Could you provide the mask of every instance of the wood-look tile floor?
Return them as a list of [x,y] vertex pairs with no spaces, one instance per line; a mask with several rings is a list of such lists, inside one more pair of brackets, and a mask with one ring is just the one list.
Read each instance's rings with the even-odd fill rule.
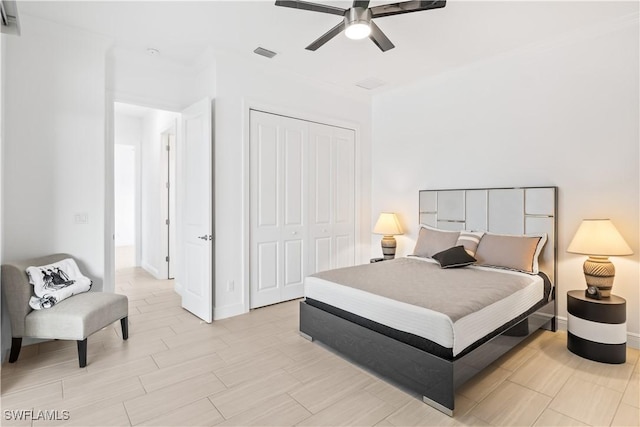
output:
[[[140,269],[129,268],[117,272],[117,291],[128,296],[130,303],[130,336],[128,341],[122,341],[118,322],[90,337],[87,368],[78,368],[75,342],[53,341],[24,347],[17,363],[3,365],[1,372],[2,425],[33,426],[58,425],[93,426],[232,426],[246,425],[285,426],[289,425],[438,426],[469,425],[574,426],[595,425],[636,426],[640,424],[640,383],[639,350],[628,349],[627,364],[607,365],[580,358],[566,350],[566,332],[538,332],[461,388],[457,396],[455,417],[450,418],[422,403],[419,398],[392,385],[341,358],[317,343],[312,343],[298,336],[298,302],[294,301],[255,310],[248,314],[207,324],[182,309],[171,281],[156,281]],[[40,419],[13,419],[20,414]]]

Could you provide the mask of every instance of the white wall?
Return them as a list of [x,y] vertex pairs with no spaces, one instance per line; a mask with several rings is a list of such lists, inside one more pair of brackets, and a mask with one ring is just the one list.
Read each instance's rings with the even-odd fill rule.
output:
[[108,70],[107,90],[113,93],[116,101],[149,107],[164,110],[178,112],[206,96],[213,97],[215,89],[215,64],[210,52],[205,52],[199,60],[192,67],[171,62],[164,59],[161,52],[158,56],[152,56],[139,52],[133,52],[121,49],[112,49],[109,54],[108,63]]
[[[240,60],[229,56],[219,55],[217,59],[217,84],[215,106],[215,248],[216,265],[215,278],[216,287],[214,317],[219,318],[241,313],[247,308],[249,284],[248,270],[245,261],[248,257],[248,185],[248,110],[251,105],[301,118],[331,123],[346,123],[358,128],[359,159],[358,194],[357,208],[359,229],[358,251],[368,259],[370,220],[369,200],[370,190],[370,170],[369,166],[371,130],[370,105],[368,98],[358,99],[346,96],[332,87],[320,85],[282,70],[273,70],[265,66],[266,59],[257,56],[255,61]],[[227,285],[231,280],[234,284],[233,290],[229,290]],[[367,250],[361,250],[363,244]]]
[[[3,203],[2,260],[19,259],[58,252],[68,252],[80,259],[94,279],[94,288],[101,289],[104,266],[104,200],[105,100],[104,83],[106,40],[24,15],[21,19],[22,36],[5,38],[4,109]],[[75,214],[88,214],[88,224],[74,224]]]
[[140,157],[142,137],[142,118],[121,113],[116,113],[114,121],[114,171],[115,237],[114,242],[115,246],[135,246],[135,265],[140,265],[141,253],[140,247],[141,243],[140,238],[140,183],[141,161]]
[[115,117],[114,136],[115,143],[121,145],[126,145],[135,147],[139,147],[142,136],[142,117],[130,115],[123,113],[116,113]]
[[[418,219],[418,189],[553,185],[559,186],[558,288],[559,316],[566,318],[566,290],[585,288],[581,265],[586,257],[566,253],[566,248],[583,218],[611,218],[634,251],[634,256],[613,258],[617,270],[614,293],[627,299],[627,318],[630,341],[638,345],[639,321],[639,217],[639,84],[638,23],[636,15],[635,20],[588,34],[574,35],[555,45],[538,47],[473,66],[375,97],[373,108],[373,217],[386,210],[399,212],[406,234],[398,238],[399,254],[410,254],[415,243]],[[372,254],[379,254],[379,235],[372,238]]]
[[136,216],[135,204],[136,200],[136,183],[135,174],[136,155],[135,146],[120,144],[116,144],[114,154],[114,171],[115,225],[115,232],[114,243],[116,247],[121,246],[135,246],[136,236],[135,220]]

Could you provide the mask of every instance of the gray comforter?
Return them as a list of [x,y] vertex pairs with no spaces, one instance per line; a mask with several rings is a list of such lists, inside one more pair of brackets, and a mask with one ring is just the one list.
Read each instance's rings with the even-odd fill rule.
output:
[[[438,264],[412,258],[399,258],[393,260],[326,271],[315,274],[314,277],[354,288],[413,305],[430,309],[447,315],[453,322],[467,315],[480,310],[524,288],[536,280],[542,281],[541,277],[523,274],[513,274],[503,271],[474,268],[441,269]],[[545,297],[541,289],[540,298]]]

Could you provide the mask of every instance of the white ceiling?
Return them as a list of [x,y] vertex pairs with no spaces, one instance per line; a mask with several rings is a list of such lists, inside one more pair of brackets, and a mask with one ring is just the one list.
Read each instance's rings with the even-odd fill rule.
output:
[[[144,53],[149,46],[158,49],[165,60],[191,65],[208,49],[229,52],[262,61],[265,67],[281,67],[340,87],[351,88],[361,80],[374,78],[386,82],[377,92],[533,45],[551,44],[578,31],[590,31],[595,27],[613,25],[621,17],[638,16],[638,2],[602,1],[465,1],[449,0],[445,8],[380,18],[374,20],[397,47],[383,54],[369,39],[353,41],[340,34],[315,52],[304,50],[306,46],[340,21],[338,16],[274,6],[274,1],[119,1],[19,2],[19,14],[32,15],[104,35],[113,38],[117,47]],[[257,56],[251,52],[258,46],[275,51],[279,54],[271,60]],[[347,1],[321,2],[348,9],[352,3]],[[371,1],[371,6],[394,1]]]

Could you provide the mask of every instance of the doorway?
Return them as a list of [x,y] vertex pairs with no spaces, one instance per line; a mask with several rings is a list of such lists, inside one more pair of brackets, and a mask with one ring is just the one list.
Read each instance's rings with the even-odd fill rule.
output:
[[175,154],[175,149],[178,121],[181,114],[141,106],[116,102],[114,108],[114,209],[115,227],[114,240],[116,269],[132,267],[141,267],[157,279],[172,279],[175,269],[173,265],[175,249],[175,225],[171,222],[175,215]]

